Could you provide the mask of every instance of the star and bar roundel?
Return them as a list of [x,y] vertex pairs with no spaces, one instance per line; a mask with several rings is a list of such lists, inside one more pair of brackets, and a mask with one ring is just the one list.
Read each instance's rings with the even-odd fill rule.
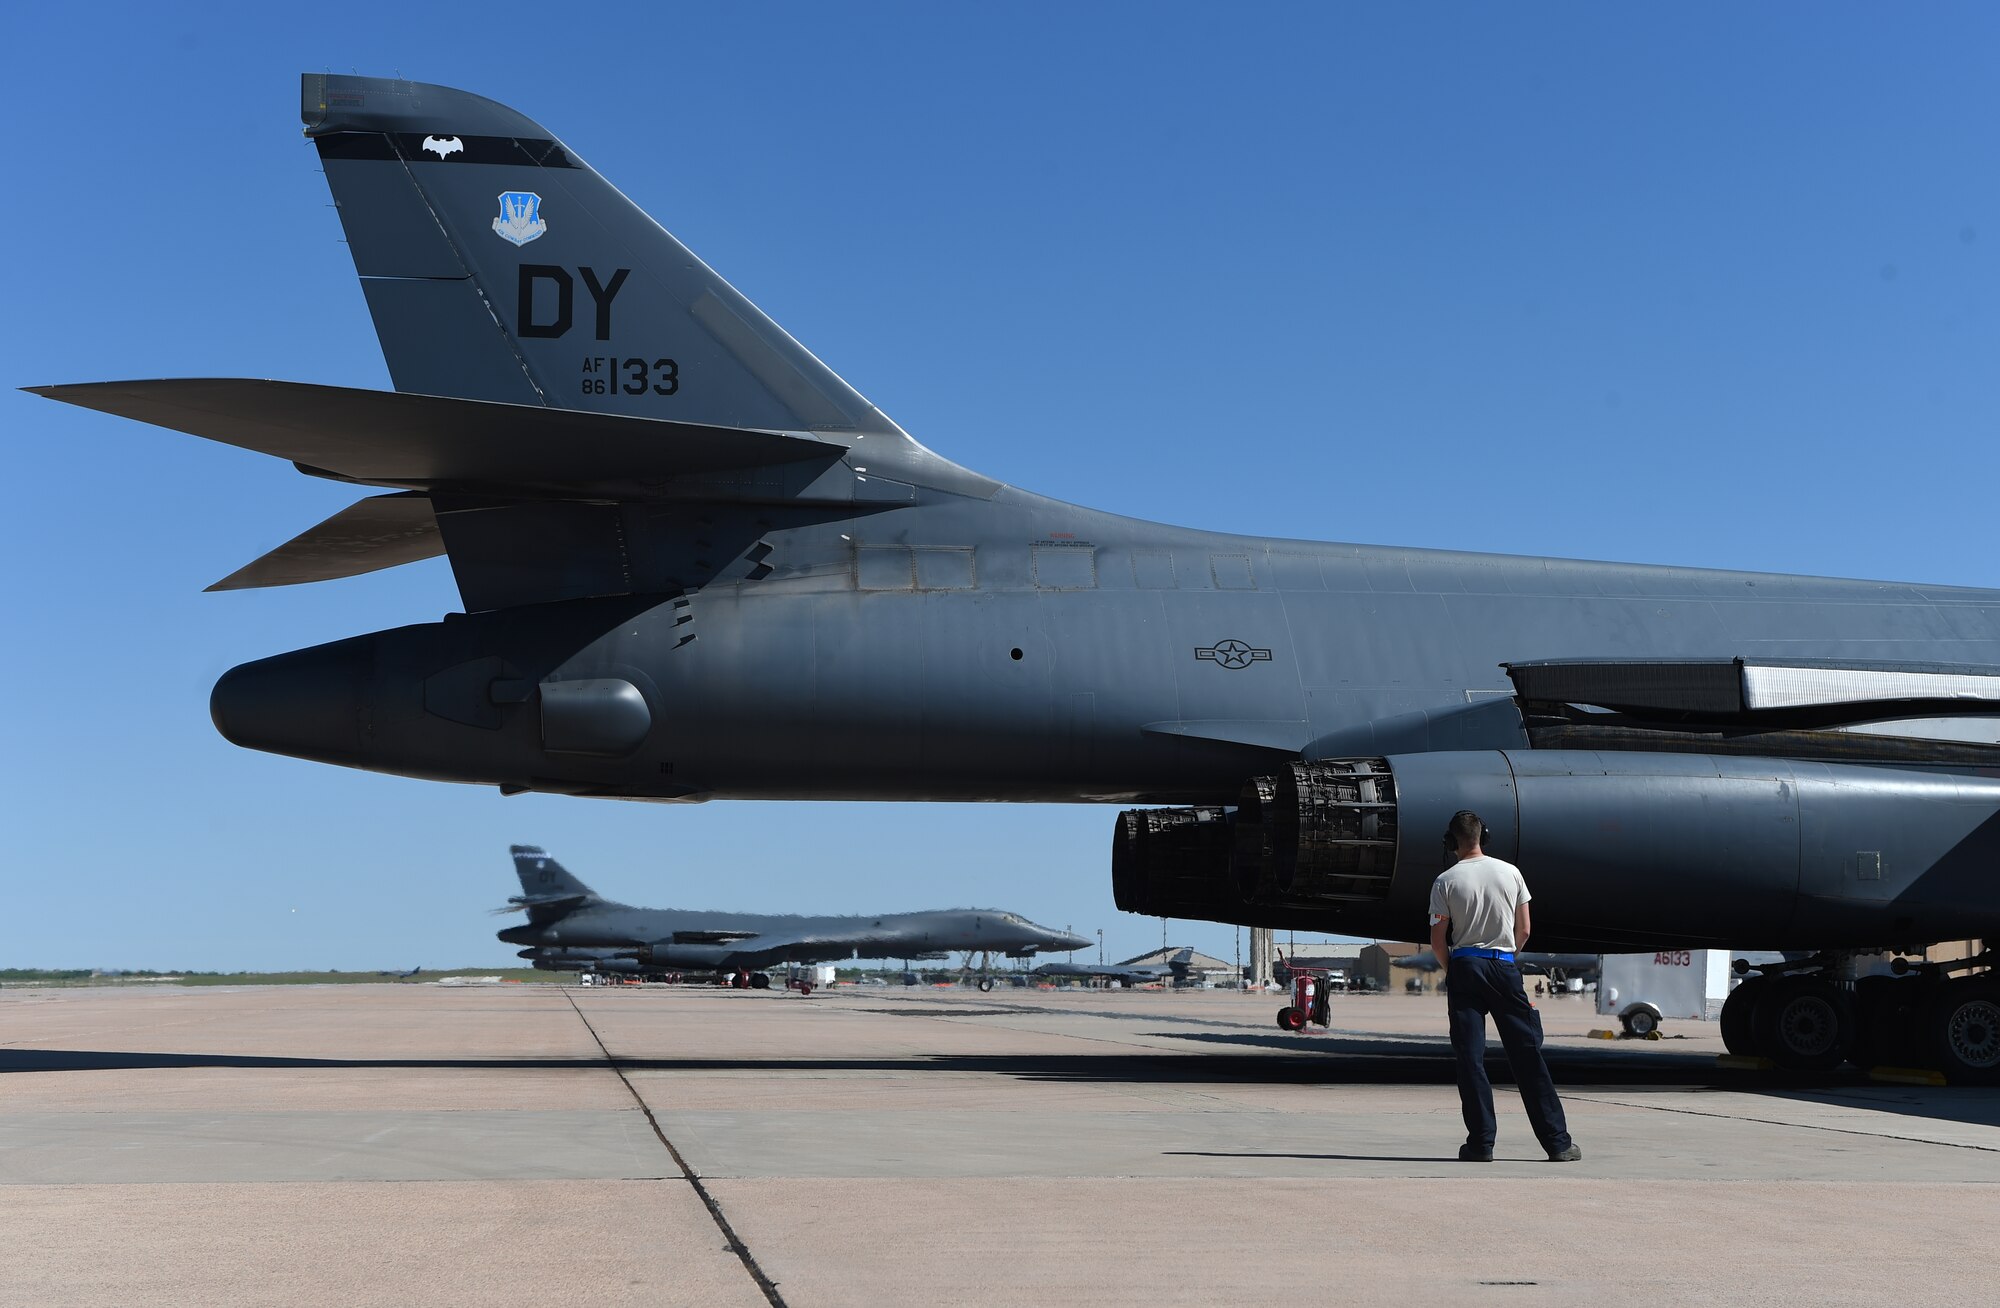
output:
[[1253,647],[1238,639],[1230,638],[1219,641],[1211,647],[1196,647],[1195,656],[1198,661],[1211,661],[1224,668],[1235,670],[1250,667],[1254,662],[1270,661],[1273,656],[1271,649]]

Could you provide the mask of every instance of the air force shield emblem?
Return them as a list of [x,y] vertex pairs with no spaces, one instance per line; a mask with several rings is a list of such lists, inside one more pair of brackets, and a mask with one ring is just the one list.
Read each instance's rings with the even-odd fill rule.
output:
[[499,195],[500,215],[493,220],[492,229],[499,236],[517,246],[523,246],[545,234],[547,223],[539,214],[540,196],[531,192],[504,192]]

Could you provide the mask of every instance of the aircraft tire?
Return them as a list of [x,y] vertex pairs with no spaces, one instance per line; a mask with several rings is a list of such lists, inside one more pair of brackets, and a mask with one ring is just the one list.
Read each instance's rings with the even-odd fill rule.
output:
[[1752,1038],[1758,1052],[1789,1071],[1825,1071],[1844,1061],[1852,1040],[1853,1020],[1844,996],[1829,982],[1816,976],[1795,976],[1782,978],[1758,998],[1752,1013]]
[[1757,1054],[1752,1020],[1753,1012],[1759,996],[1770,983],[1768,978],[1760,975],[1746,979],[1733,989],[1725,1000],[1720,1016],[1720,1033],[1728,1053],[1741,1057],[1749,1057]]
[[771,980],[770,975],[760,972],[749,974],[748,981],[749,989],[764,990],[770,988]]
[[1951,1084],[2000,1085],[2000,985],[1984,977],[1964,977],[1939,984],[1926,1009],[1924,1025],[1936,1066]]

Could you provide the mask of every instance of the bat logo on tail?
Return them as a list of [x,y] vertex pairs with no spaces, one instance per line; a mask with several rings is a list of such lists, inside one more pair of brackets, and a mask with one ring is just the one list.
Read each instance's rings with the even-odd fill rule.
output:
[[456,136],[443,138],[426,135],[420,148],[425,151],[435,153],[441,161],[453,154],[461,154],[465,151],[462,140]]

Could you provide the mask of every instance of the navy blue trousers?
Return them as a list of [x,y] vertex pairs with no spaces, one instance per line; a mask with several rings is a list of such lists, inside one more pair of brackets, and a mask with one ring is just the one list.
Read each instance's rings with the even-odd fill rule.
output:
[[1528,1001],[1517,968],[1512,961],[1470,957],[1449,959],[1447,995],[1450,1037],[1457,1065],[1457,1078],[1468,1144],[1491,1149],[1497,1133],[1491,1087],[1485,1067],[1486,1017],[1492,1016],[1536,1137],[1547,1153],[1560,1152],[1571,1144],[1565,1114],[1542,1054],[1543,1034],[1539,1016]]

